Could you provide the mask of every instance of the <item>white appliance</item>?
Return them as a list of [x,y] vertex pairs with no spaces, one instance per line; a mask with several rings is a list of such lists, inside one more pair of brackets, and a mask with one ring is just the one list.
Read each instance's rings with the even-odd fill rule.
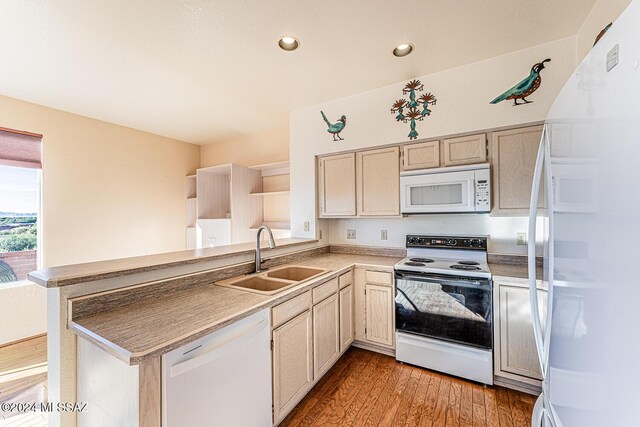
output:
[[247,317],[211,334],[166,354],[162,358],[163,377],[162,382],[162,424],[166,427],[193,426],[257,426],[272,426],[272,389],[269,310],[267,309]]
[[493,384],[493,364],[492,287],[491,274],[487,262],[487,236],[469,237],[408,235],[406,239],[407,257],[394,266],[396,281],[395,316],[396,324],[396,360],[488,384]]
[[[529,236],[535,236],[538,224],[544,224],[544,279],[549,287],[547,311],[543,320],[537,315],[540,302],[536,296],[535,243],[529,239],[529,283],[535,336],[543,379],[542,392],[534,407],[532,426],[564,427],[640,426],[640,370],[638,364],[640,353],[638,302],[640,298],[640,285],[638,281],[638,245],[640,232],[640,106],[640,0],[634,0],[577,68],[554,101],[545,124],[533,181],[529,229]],[[536,212],[536,202],[541,191],[545,192],[547,211]]]
[[490,170],[489,163],[482,164],[459,166],[401,172],[400,185],[401,213],[406,214],[473,212],[481,213],[490,211]]

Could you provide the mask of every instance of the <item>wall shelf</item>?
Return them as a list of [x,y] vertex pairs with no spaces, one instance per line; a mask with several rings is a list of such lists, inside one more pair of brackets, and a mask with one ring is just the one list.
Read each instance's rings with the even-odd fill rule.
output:
[[290,193],[289,189],[285,191],[272,191],[256,193],[252,193],[249,195],[254,196],[272,196],[289,195]]

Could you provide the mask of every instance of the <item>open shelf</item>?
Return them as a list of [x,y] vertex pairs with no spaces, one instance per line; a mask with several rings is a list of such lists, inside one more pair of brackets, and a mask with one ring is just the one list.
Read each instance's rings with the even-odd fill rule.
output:
[[268,221],[263,222],[263,223],[255,225],[251,227],[251,230],[257,230],[260,226],[265,225],[275,231],[276,230],[289,231],[290,229],[290,222],[282,222]]
[[256,193],[250,193],[251,196],[272,196],[285,195],[289,195],[290,193],[289,189],[284,191],[272,191]]

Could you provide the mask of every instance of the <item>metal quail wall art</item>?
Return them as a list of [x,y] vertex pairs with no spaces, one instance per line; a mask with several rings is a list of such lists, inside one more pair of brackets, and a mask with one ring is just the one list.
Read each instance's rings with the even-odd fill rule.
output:
[[424,94],[417,98],[417,92],[421,92],[425,87],[419,80],[415,79],[407,83],[403,89],[403,95],[409,94],[409,100],[402,98],[394,102],[391,109],[392,114],[397,114],[395,117],[396,121],[401,121],[405,123],[410,123],[410,131],[408,135],[410,140],[417,139],[418,135],[416,128],[417,121],[422,121],[425,117],[430,116],[431,112],[430,105],[435,105],[437,100],[431,92]]
[[[506,100],[513,100],[514,102],[513,106],[528,104],[532,102],[525,98],[529,96],[535,92],[541,86],[541,78],[540,73],[545,68],[544,64],[551,61],[551,59],[546,59],[541,62],[535,64],[531,69],[529,76],[524,79],[514,86],[490,102],[492,104],[496,104]],[[524,102],[518,102],[518,100],[522,100]]]
[[321,110],[321,114],[323,119],[327,125],[327,132],[332,134],[334,141],[344,140],[344,138],[340,137],[340,132],[345,129],[346,123],[346,116],[344,115],[341,116],[336,123],[331,123],[327,118],[325,114]]

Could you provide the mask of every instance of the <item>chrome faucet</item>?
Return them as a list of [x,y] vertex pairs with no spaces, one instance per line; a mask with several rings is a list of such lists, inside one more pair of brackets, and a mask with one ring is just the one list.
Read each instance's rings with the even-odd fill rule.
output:
[[259,227],[257,231],[256,241],[255,260],[255,269],[254,273],[258,273],[262,271],[261,264],[262,264],[261,253],[260,240],[262,230],[267,230],[269,234],[269,247],[272,249],[276,247],[276,244],[273,235],[272,230],[268,226],[264,225]]

